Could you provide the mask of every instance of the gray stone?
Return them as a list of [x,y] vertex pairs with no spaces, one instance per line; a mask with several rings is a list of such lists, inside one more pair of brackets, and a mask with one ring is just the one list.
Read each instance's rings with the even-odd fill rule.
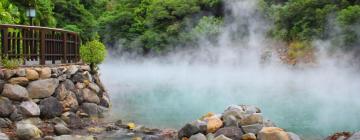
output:
[[79,83],[77,82],[84,83],[86,79],[86,78],[82,73],[78,72],[77,73],[73,75],[71,79],[74,83]]
[[16,84],[24,86],[28,85],[29,81],[27,78],[23,77],[13,77],[15,78],[11,78],[8,82],[12,84]]
[[201,133],[206,133],[207,131],[207,123],[203,121],[199,120],[197,120],[191,123],[191,124],[195,125],[198,129],[199,128]]
[[193,135],[188,139],[191,140],[207,140],[206,136],[204,135],[205,134],[199,133],[195,135]]
[[221,136],[217,136],[214,140],[233,140],[223,135],[219,135]]
[[264,119],[261,113],[255,113],[250,115],[249,115],[244,118],[240,120],[240,124],[243,125],[248,125],[257,124],[259,124],[257,123],[262,124]]
[[89,83],[88,87],[92,90],[96,92],[97,93],[101,92],[100,91],[100,90],[99,86],[94,83]]
[[88,65],[81,65],[80,68],[80,70],[85,71],[90,71],[90,66]]
[[261,110],[257,107],[253,105],[240,105],[240,107],[242,107],[246,114],[262,113],[261,112]]
[[97,105],[93,103],[83,103],[80,107],[81,111],[87,114],[91,117],[98,117],[99,115],[99,109],[98,105]]
[[86,81],[87,79],[90,83],[91,82],[93,81],[92,74],[91,76],[90,72],[86,71],[84,72],[83,73],[84,76]]
[[26,70],[24,69],[17,69],[16,72],[16,76],[21,77],[25,77],[26,75]]
[[104,96],[103,95],[101,99],[100,97],[100,104],[98,105],[102,105],[101,106],[109,108],[111,106],[110,99],[108,97]]
[[86,87],[87,86],[83,83],[80,82],[76,83],[76,88],[78,89],[82,89]]
[[30,117],[32,118],[27,118],[22,120],[17,123],[20,124],[18,123],[26,124],[31,124],[36,126],[40,126],[44,123],[43,122],[40,118],[36,117]]
[[301,140],[301,138],[296,134],[292,132],[287,132],[289,137],[290,137],[290,140]]
[[29,97],[33,99],[42,98],[50,97],[54,92],[56,88],[59,84],[59,81],[57,79],[51,78],[52,79],[39,80],[31,82],[29,84],[27,88],[27,89],[29,93]]
[[261,124],[252,124],[254,125],[250,125],[242,126],[242,130],[243,129],[245,133],[252,133],[257,134],[264,126]]
[[0,69],[0,79],[4,79],[4,73],[2,69]]
[[40,111],[41,111],[40,115],[43,119],[44,118],[50,119],[61,115],[63,111],[63,107],[61,103],[54,97],[49,97],[40,101]]
[[232,115],[227,116],[229,117],[224,118],[224,122],[225,126],[230,127],[231,126],[238,127],[238,123],[236,118]]
[[31,101],[26,101],[22,102],[19,106],[19,108],[23,115],[30,116],[39,116],[40,114],[40,110],[39,106],[35,103]]
[[71,80],[67,79],[63,82],[61,83],[64,84],[66,89],[72,91],[74,91],[76,89],[74,84]]
[[64,125],[59,123],[60,124],[57,124],[54,126],[55,132],[57,135],[62,135],[71,134],[72,131]]
[[12,121],[10,119],[6,118],[0,118],[0,128],[7,128],[11,127],[12,123]]
[[360,140],[360,132],[357,132],[355,133],[349,138],[346,140]]
[[9,137],[5,134],[0,132],[0,140],[9,140]]
[[235,117],[235,118],[237,121],[238,123],[239,121],[240,120],[246,117],[246,113],[241,106],[233,105],[230,106],[224,111],[223,116],[223,120],[227,120],[232,119],[228,117]]
[[74,65],[70,65],[72,66],[69,66],[66,72],[66,74],[70,75],[74,75],[77,71],[78,72],[79,69],[78,66]]
[[100,103],[100,99],[99,98],[95,92],[87,88],[86,88],[82,90],[84,101],[90,103],[94,103],[98,104]]
[[23,123],[17,123],[17,127],[16,132],[17,137],[21,140],[24,140],[37,139],[41,138],[42,133],[40,129],[39,129],[35,126],[31,124]]
[[16,72],[16,70],[13,70],[7,69],[3,71],[4,73],[4,77],[5,79],[9,79],[14,76],[15,76]]
[[213,133],[209,133],[206,135],[207,139],[208,140],[214,140],[215,139],[215,135]]
[[241,129],[237,127],[223,127],[225,128],[220,128],[220,129],[216,131],[215,136],[216,137],[221,136],[219,135],[223,135],[233,140],[241,140],[241,135],[242,137],[243,133]]
[[14,110],[14,108],[11,102],[8,98],[0,96],[0,117],[8,117]]
[[192,124],[189,123],[187,124],[179,130],[178,134],[178,138],[181,139],[184,137],[188,138],[195,134],[199,133],[201,130],[196,126]]
[[6,97],[12,100],[20,101],[27,100],[29,97],[28,91],[23,87],[19,85],[5,84],[2,94],[2,96]]
[[67,75],[64,74],[59,76],[58,75],[57,80],[59,80],[61,82],[66,80],[67,79]]
[[92,136],[86,136],[72,135],[63,135],[59,136],[53,137],[54,140],[94,140],[94,137]]
[[84,128],[85,125],[82,119],[74,113],[72,112],[66,112],[61,115],[61,119],[65,121],[68,125],[69,128],[76,129],[80,129]]
[[0,79],[0,92],[3,90],[4,86],[6,83],[5,81]]
[[22,114],[15,108],[15,109],[10,115],[10,119],[13,121],[19,121],[23,119],[24,118]]

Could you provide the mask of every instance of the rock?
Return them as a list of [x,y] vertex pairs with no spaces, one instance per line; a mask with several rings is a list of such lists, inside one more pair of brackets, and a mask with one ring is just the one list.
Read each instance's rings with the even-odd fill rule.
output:
[[14,110],[14,108],[11,102],[8,98],[0,96],[0,117],[8,117]]
[[232,115],[227,116],[229,117],[224,118],[224,125],[228,127],[232,126],[237,127],[238,127],[238,123],[236,118]]
[[187,124],[179,130],[178,135],[179,139],[182,139],[184,137],[188,138],[195,134],[200,132],[200,129],[196,126],[192,124],[188,124],[190,123]]
[[65,86],[65,88],[70,91],[74,91],[76,89],[74,84],[71,80],[67,79],[65,81],[60,84],[66,85]]
[[21,103],[19,107],[19,108],[22,113],[23,114],[27,116],[39,116],[40,114],[40,109],[37,104],[31,101],[25,101]]
[[206,136],[204,135],[205,134],[199,133],[195,135],[193,135],[188,139],[191,140],[207,140]]
[[18,111],[16,108],[15,109],[10,115],[10,119],[13,121],[19,121],[23,119],[23,115],[19,112]]
[[79,82],[76,84],[76,88],[78,89],[82,89],[86,87],[87,86],[83,83]]
[[66,74],[70,75],[74,75],[77,71],[78,72],[79,69],[78,66],[74,65],[70,65],[72,66],[69,66],[66,72]]
[[275,123],[271,122],[273,121],[267,120],[263,120],[264,122],[263,123],[265,127],[276,127]]
[[60,118],[58,117],[56,117],[50,120],[50,122],[54,124],[61,124],[67,127],[68,126],[66,122]]
[[99,113],[99,108],[96,104],[92,103],[83,103],[80,107],[80,108],[82,111],[83,112],[87,114],[91,117],[98,117]]
[[222,135],[223,135],[233,140],[241,140],[241,135],[242,137],[243,133],[241,129],[237,127],[226,127],[222,128],[216,131],[215,136],[216,137]]
[[41,114],[39,115],[43,118],[45,118],[50,119],[61,115],[63,111],[63,107],[61,103],[54,97],[49,97],[40,101],[40,108]]
[[85,78],[85,80],[89,81],[91,83],[93,81],[92,74],[91,76],[90,72],[86,71],[82,73]]
[[23,77],[14,77],[16,78],[11,78],[8,82],[12,84],[16,84],[20,85],[25,86],[29,83],[29,80],[27,78]]
[[4,77],[5,79],[9,79],[14,76],[15,76],[16,72],[16,70],[13,70],[7,69],[3,71],[4,73]]
[[60,101],[60,102],[65,110],[66,111],[75,111],[77,110],[79,106],[76,95],[73,92],[69,91],[69,95],[65,97],[66,98],[62,101]]
[[215,139],[215,135],[213,133],[209,133],[206,135],[207,139],[208,140],[214,140]]
[[26,75],[26,70],[24,69],[17,69],[16,72],[16,76],[21,77],[25,77]]
[[59,100],[61,101],[65,100],[65,99],[70,93],[70,91],[68,91],[63,83],[61,83],[55,90],[54,96]]
[[253,105],[240,105],[241,108],[242,106],[242,108],[245,112],[247,114],[261,113],[261,110],[257,107]]
[[64,125],[62,124],[57,124],[53,127],[55,128],[55,133],[58,135],[64,135],[69,134],[73,131],[71,130]]
[[355,133],[349,138],[346,140],[360,140],[360,132],[357,132]]
[[251,133],[247,133],[247,134],[242,135],[241,140],[257,140],[257,139],[255,135],[256,134]]
[[9,137],[5,134],[0,132],[0,140],[9,140]]
[[242,126],[242,130],[243,129],[245,133],[251,133],[258,134],[258,133],[264,126],[261,124],[252,124],[254,125],[250,125]]
[[81,82],[79,83],[85,83],[83,82],[87,79],[86,78],[82,73],[78,72],[76,74],[72,76],[71,80],[75,83]]
[[234,140],[232,139],[231,139],[223,135],[219,135],[221,136],[217,136],[214,140]]
[[195,126],[200,129],[200,133],[207,133],[207,123],[205,121],[197,120],[191,123],[191,124]]
[[27,88],[27,89],[29,93],[29,97],[33,99],[42,98],[50,97],[54,92],[56,88],[59,84],[59,81],[56,79],[53,78],[49,79],[39,80],[31,82],[30,82]]
[[69,128],[76,129],[82,129],[84,127],[84,123],[82,119],[74,113],[72,112],[66,112],[61,115],[62,120],[63,120],[67,123]]
[[0,128],[10,128],[12,124],[12,121],[10,119],[6,118],[0,118]]
[[6,84],[5,84],[2,94],[2,96],[6,97],[12,100],[20,101],[27,100],[29,97],[28,91],[23,87],[18,85]]
[[261,131],[260,131],[258,135],[258,139],[263,140],[290,140],[290,137],[288,135],[283,129],[275,127],[263,127]]
[[99,98],[95,92],[87,88],[86,88],[82,90],[84,101],[86,102],[99,104],[100,103],[100,99]]
[[41,138],[42,133],[40,129],[39,129],[35,126],[31,124],[21,123],[19,123],[15,126],[17,126],[16,133],[17,137],[22,140],[38,139]]
[[3,80],[4,78],[4,73],[2,69],[0,69],[0,80]]
[[241,106],[233,105],[230,106],[224,111],[223,116],[223,120],[227,120],[232,119],[234,118],[229,118],[230,117],[235,117],[235,118],[237,121],[237,122],[242,119],[246,117],[246,113]]
[[80,68],[80,70],[85,71],[90,71],[90,66],[88,65],[81,65]]
[[100,90],[99,86],[94,83],[89,83],[88,87],[92,90],[96,92],[97,93],[101,92],[100,91]]
[[211,117],[207,119],[204,120],[207,121],[207,132],[209,133],[213,133],[217,131],[221,126],[222,128],[223,122],[220,120],[221,119],[214,116],[212,117]]
[[94,137],[92,136],[86,136],[72,135],[63,135],[59,136],[53,137],[54,140],[94,140]]
[[4,85],[7,83],[5,81],[0,79],[0,91],[2,91],[4,87]]
[[287,132],[289,137],[290,137],[290,140],[301,140],[301,138],[296,134],[292,132]]
[[155,135],[147,135],[143,137],[142,140],[165,140],[165,139],[159,136]]
[[47,67],[43,68],[42,67],[40,74],[40,78],[42,79],[46,79],[51,77],[51,69]]
[[36,125],[34,126],[39,126],[43,124],[43,122],[40,118],[36,117],[31,117],[33,118],[29,118],[19,121],[18,123],[29,124]]
[[103,95],[101,99],[100,97],[100,104],[98,104],[104,107],[109,108],[111,106],[110,99],[108,97],[104,96]]
[[252,115],[248,116],[247,117],[240,120],[240,124],[243,125],[247,125],[258,124],[256,123],[262,124],[263,122],[263,118],[262,114],[258,113],[254,113],[256,114],[250,114]]
[[63,74],[63,75],[58,76],[57,79],[58,80],[61,82],[67,80],[67,75]]
[[36,70],[30,69],[26,69],[26,78],[31,81],[39,79],[39,75],[38,72],[34,71]]

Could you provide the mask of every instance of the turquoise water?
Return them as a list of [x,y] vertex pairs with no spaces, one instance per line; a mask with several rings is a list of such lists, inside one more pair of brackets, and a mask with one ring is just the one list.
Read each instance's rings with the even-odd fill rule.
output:
[[295,132],[303,137],[322,138],[336,131],[360,131],[360,104],[358,100],[360,88],[357,76],[344,72],[345,69],[328,67],[309,70],[289,70],[286,68],[251,68],[219,66],[162,65],[156,64],[115,64],[109,62],[102,66],[103,78],[109,90],[113,104],[113,117],[131,121],[153,127],[170,128],[179,128],[184,124],[198,118],[208,112],[212,112],[221,113],[228,106],[232,104],[247,104],[259,106],[267,118],[273,121],[279,126],[289,131]]

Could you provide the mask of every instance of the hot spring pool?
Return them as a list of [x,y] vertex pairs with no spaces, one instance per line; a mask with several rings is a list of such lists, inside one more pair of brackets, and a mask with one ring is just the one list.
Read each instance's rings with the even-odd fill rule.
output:
[[108,62],[101,66],[102,76],[106,85],[109,90],[113,106],[113,118],[120,118],[124,120],[131,121],[148,126],[160,128],[179,128],[186,123],[192,121],[209,112],[221,113],[228,105],[235,104],[246,104],[255,105],[261,108],[265,117],[273,121],[279,126],[307,138],[322,138],[337,131],[360,131],[360,102],[358,102],[360,87],[360,81],[358,75],[354,75],[349,72],[344,72],[344,69],[323,67],[309,70],[290,70],[287,68],[273,67],[265,68],[245,68],[241,67],[213,66],[166,65],[156,64],[136,64]]

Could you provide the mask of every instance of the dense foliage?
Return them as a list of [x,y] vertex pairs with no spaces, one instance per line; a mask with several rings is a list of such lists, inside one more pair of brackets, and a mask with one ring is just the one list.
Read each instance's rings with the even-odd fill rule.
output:
[[97,40],[92,40],[94,41],[90,41],[80,47],[80,54],[82,61],[88,64],[90,64],[90,66],[93,72],[94,72],[94,67],[99,64],[105,59],[107,52],[105,47],[104,44]]
[[[225,14],[224,5],[225,0],[10,0],[0,0],[0,23],[23,24],[30,24],[29,20],[24,14],[27,7],[32,6],[36,8],[37,12],[37,16],[34,20],[34,24],[44,26],[63,28],[75,31],[80,33],[84,43],[99,37],[108,47],[117,48],[121,47],[125,51],[139,52],[143,54],[167,52],[175,47],[188,46],[196,46],[196,40],[203,38],[207,38],[216,39],[216,35],[220,32],[223,22]],[[269,36],[289,43],[289,47],[292,42],[309,42],[315,39],[329,39],[333,41],[336,46],[348,46],[348,48],[354,48],[360,45],[360,0],[260,0],[259,6],[262,10],[264,16],[274,23],[274,25],[269,32]]]

